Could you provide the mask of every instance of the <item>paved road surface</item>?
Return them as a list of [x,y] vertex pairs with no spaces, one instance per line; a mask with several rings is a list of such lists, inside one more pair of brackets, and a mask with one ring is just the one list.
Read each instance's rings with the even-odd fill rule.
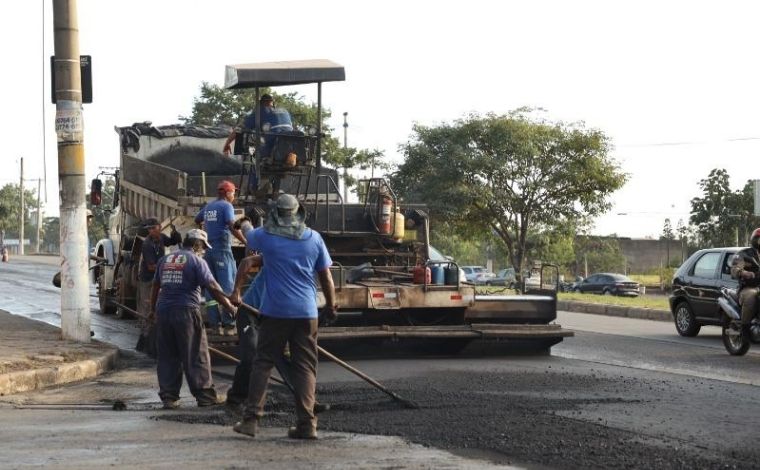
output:
[[[422,410],[402,410],[386,397],[330,363],[320,363],[319,397],[337,406],[319,419],[321,429],[402,436],[410,441],[495,463],[557,468],[755,468],[760,456],[755,447],[760,428],[760,407],[757,402],[760,373],[760,347],[741,358],[731,357],[723,350],[718,328],[705,328],[697,338],[680,338],[670,323],[560,312],[558,323],[577,331],[576,336],[554,347],[550,357],[423,358],[355,361],[355,365],[421,405]],[[55,267],[34,266],[19,259],[18,264],[0,266],[0,308],[56,323],[57,291],[48,284]],[[96,336],[132,347],[137,336],[129,322],[98,315],[93,299],[93,326]],[[286,396],[272,403],[270,424],[286,425],[293,415]],[[180,414],[173,417],[181,422],[229,425],[233,418],[225,415],[200,418],[191,414]],[[151,385],[143,383],[139,396],[151,400]],[[90,392],[101,397],[105,388],[96,386]]]

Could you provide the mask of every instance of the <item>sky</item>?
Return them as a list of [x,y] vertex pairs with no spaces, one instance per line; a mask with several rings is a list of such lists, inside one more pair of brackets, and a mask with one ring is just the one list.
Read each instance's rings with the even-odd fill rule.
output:
[[[760,175],[750,164],[760,153],[760,67],[758,59],[760,3],[749,1],[529,1],[383,1],[293,0],[283,3],[225,0],[206,1],[190,0],[78,0],[80,54],[93,56],[93,103],[84,105],[85,153],[88,181],[104,167],[118,166],[119,146],[115,127],[145,121],[158,125],[178,123],[178,116],[189,115],[203,80],[222,86],[226,64],[324,58],[340,63],[346,69],[346,82],[323,84],[323,103],[333,111],[331,125],[342,139],[343,112],[348,112],[348,146],[382,150],[391,162],[403,161],[397,147],[408,140],[414,123],[431,126],[454,121],[470,113],[503,113],[524,106],[544,108],[543,117],[555,121],[582,122],[607,134],[613,146],[611,155],[629,177],[627,184],[612,196],[612,210],[595,220],[594,233],[634,237],[659,237],[665,219],[688,221],[690,199],[701,194],[697,183],[716,167],[728,170],[734,190]],[[19,158],[24,158],[26,184],[36,189],[38,179],[47,176],[45,215],[58,214],[57,150],[54,128],[55,107],[50,100],[49,58],[53,53],[52,0],[14,3],[14,13],[0,17],[0,37],[5,63],[0,80],[0,128],[3,136],[5,169],[0,175],[0,185],[19,181]],[[316,86],[292,89],[316,102]]]

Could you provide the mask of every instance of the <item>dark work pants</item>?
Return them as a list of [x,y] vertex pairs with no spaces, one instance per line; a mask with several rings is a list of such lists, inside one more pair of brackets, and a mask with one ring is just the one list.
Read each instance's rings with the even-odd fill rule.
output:
[[[256,346],[258,334],[258,326],[252,325],[248,314],[240,312],[237,318],[237,327],[239,339],[238,350],[238,358],[240,361],[236,367],[233,382],[231,387],[227,394],[227,402],[231,404],[241,404],[245,402],[248,395],[250,380],[250,376],[254,359],[256,355]],[[293,373],[291,362],[282,354],[274,358],[274,366],[282,379],[290,390],[294,390],[292,377]]]
[[250,320],[250,316],[241,309],[237,315],[236,324],[239,339],[238,350],[238,358],[240,362],[236,367],[232,386],[227,394],[227,403],[236,404],[244,403],[248,395],[251,371],[254,358],[256,354],[257,330]]
[[157,314],[157,333],[158,361],[157,370],[159,385],[159,395],[162,400],[179,400],[182,382],[183,369],[191,392],[199,404],[207,404],[216,401],[216,395],[211,376],[210,359],[207,340],[199,307],[185,307],[170,309],[158,309]]
[[756,314],[757,298],[760,291],[760,287],[745,287],[740,290],[739,295],[741,303],[742,313],[741,321],[743,325],[749,325]]
[[298,426],[311,426],[316,428],[316,418],[313,412],[315,397],[317,361],[317,319],[283,319],[263,316],[258,335],[258,342],[250,376],[250,386],[244,414],[246,420],[259,418],[263,415],[266,398],[267,385],[276,359],[282,357],[285,345],[289,343],[292,369],[291,378],[295,393],[296,422]]

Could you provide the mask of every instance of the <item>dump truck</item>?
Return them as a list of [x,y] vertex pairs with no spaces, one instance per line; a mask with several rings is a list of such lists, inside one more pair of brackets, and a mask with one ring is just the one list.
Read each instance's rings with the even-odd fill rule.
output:
[[[336,323],[320,328],[320,343],[359,342],[365,350],[379,352],[389,344],[432,344],[446,352],[459,351],[476,343],[545,351],[573,333],[552,322],[556,321],[557,267],[543,266],[541,283],[535,290],[517,295],[481,295],[460,277],[458,264],[430,246],[431,223],[425,205],[406,203],[383,177],[359,181],[356,201],[349,202],[342,198],[336,171],[322,164],[322,83],[345,80],[344,67],[326,60],[227,65],[224,84],[229,89],[254,88],[257,104],[262,89],[285,85],[317,84],[317,120],[292,131],[274,133],[264,129],[238,129],[233,155],[227,156],[221,153],[230,128],[180,125],[155,126],[148,122],[115,128],[119,138],[120,166],[111,173],[115,181],[108,236],[96,245],[96,255],[105,260],[94,271],[102,312],[121,314],[119,305],[134,307],[140,247],[146,234],[140,232],[141,219],[157,217],[166,229],[172,224],[182,233],[195,226],[193,218],[205,204],[215,199],[217,184],[223,180],[233,181],[239,189],[234,204],[236,218],[248,217],[256,227],[263,224],[271,201],[282,192],[293,194],[306,210],[308,226],[321,233],[333,261],[331,269],[336,287],[336,302],[340,307]],[[233,253],[238,260],[246,255],[246,248],[233,241]],[[93,181],[93,191],[99,191],[103,183]],[[324,305],[324,297],[319,293],[319,305]]]

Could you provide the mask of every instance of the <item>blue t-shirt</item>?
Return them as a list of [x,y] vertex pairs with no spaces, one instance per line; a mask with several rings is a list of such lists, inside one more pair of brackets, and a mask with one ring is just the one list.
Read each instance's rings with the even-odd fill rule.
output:
[[234,222],[234,210],[232,204],[225,200],[218,199],[209,203],[201,209],[194,219],[196,223],[204,222],[204,229],[208,235],[208,241],[214,251],[224,250],[231,251],[231,234],[228,226],[230,222]]
[[157,264],[155,282],[159,282],[161,287],[157,302],[157,309],[163,310],[180,307],[199,307],[201,302],[201,288],[206,288],[212,283],[214,279],[206,262],[191,251],[184,248],[160,259]]
[[[264,107],[261,110],[262,123],[269,124],[268,132],[279,133],[293,130],[292,120],[288,111],[284,108]],[[245,129],[251,130],[255,130],[255,110],[246,116],[243,124]]]
[[316,289],[315,274],[329,268],[332,262],[323,240],[320,234],[310,229],[305,230],[300,240],[295,240],[280,236],[269,234],[261,227],[247,233],[248,247],[253,250],[260,251],[264,259],[265,267],[259,275],[264,279],[264,290],[259,310],[266,316],[281,318],[317,318]]

